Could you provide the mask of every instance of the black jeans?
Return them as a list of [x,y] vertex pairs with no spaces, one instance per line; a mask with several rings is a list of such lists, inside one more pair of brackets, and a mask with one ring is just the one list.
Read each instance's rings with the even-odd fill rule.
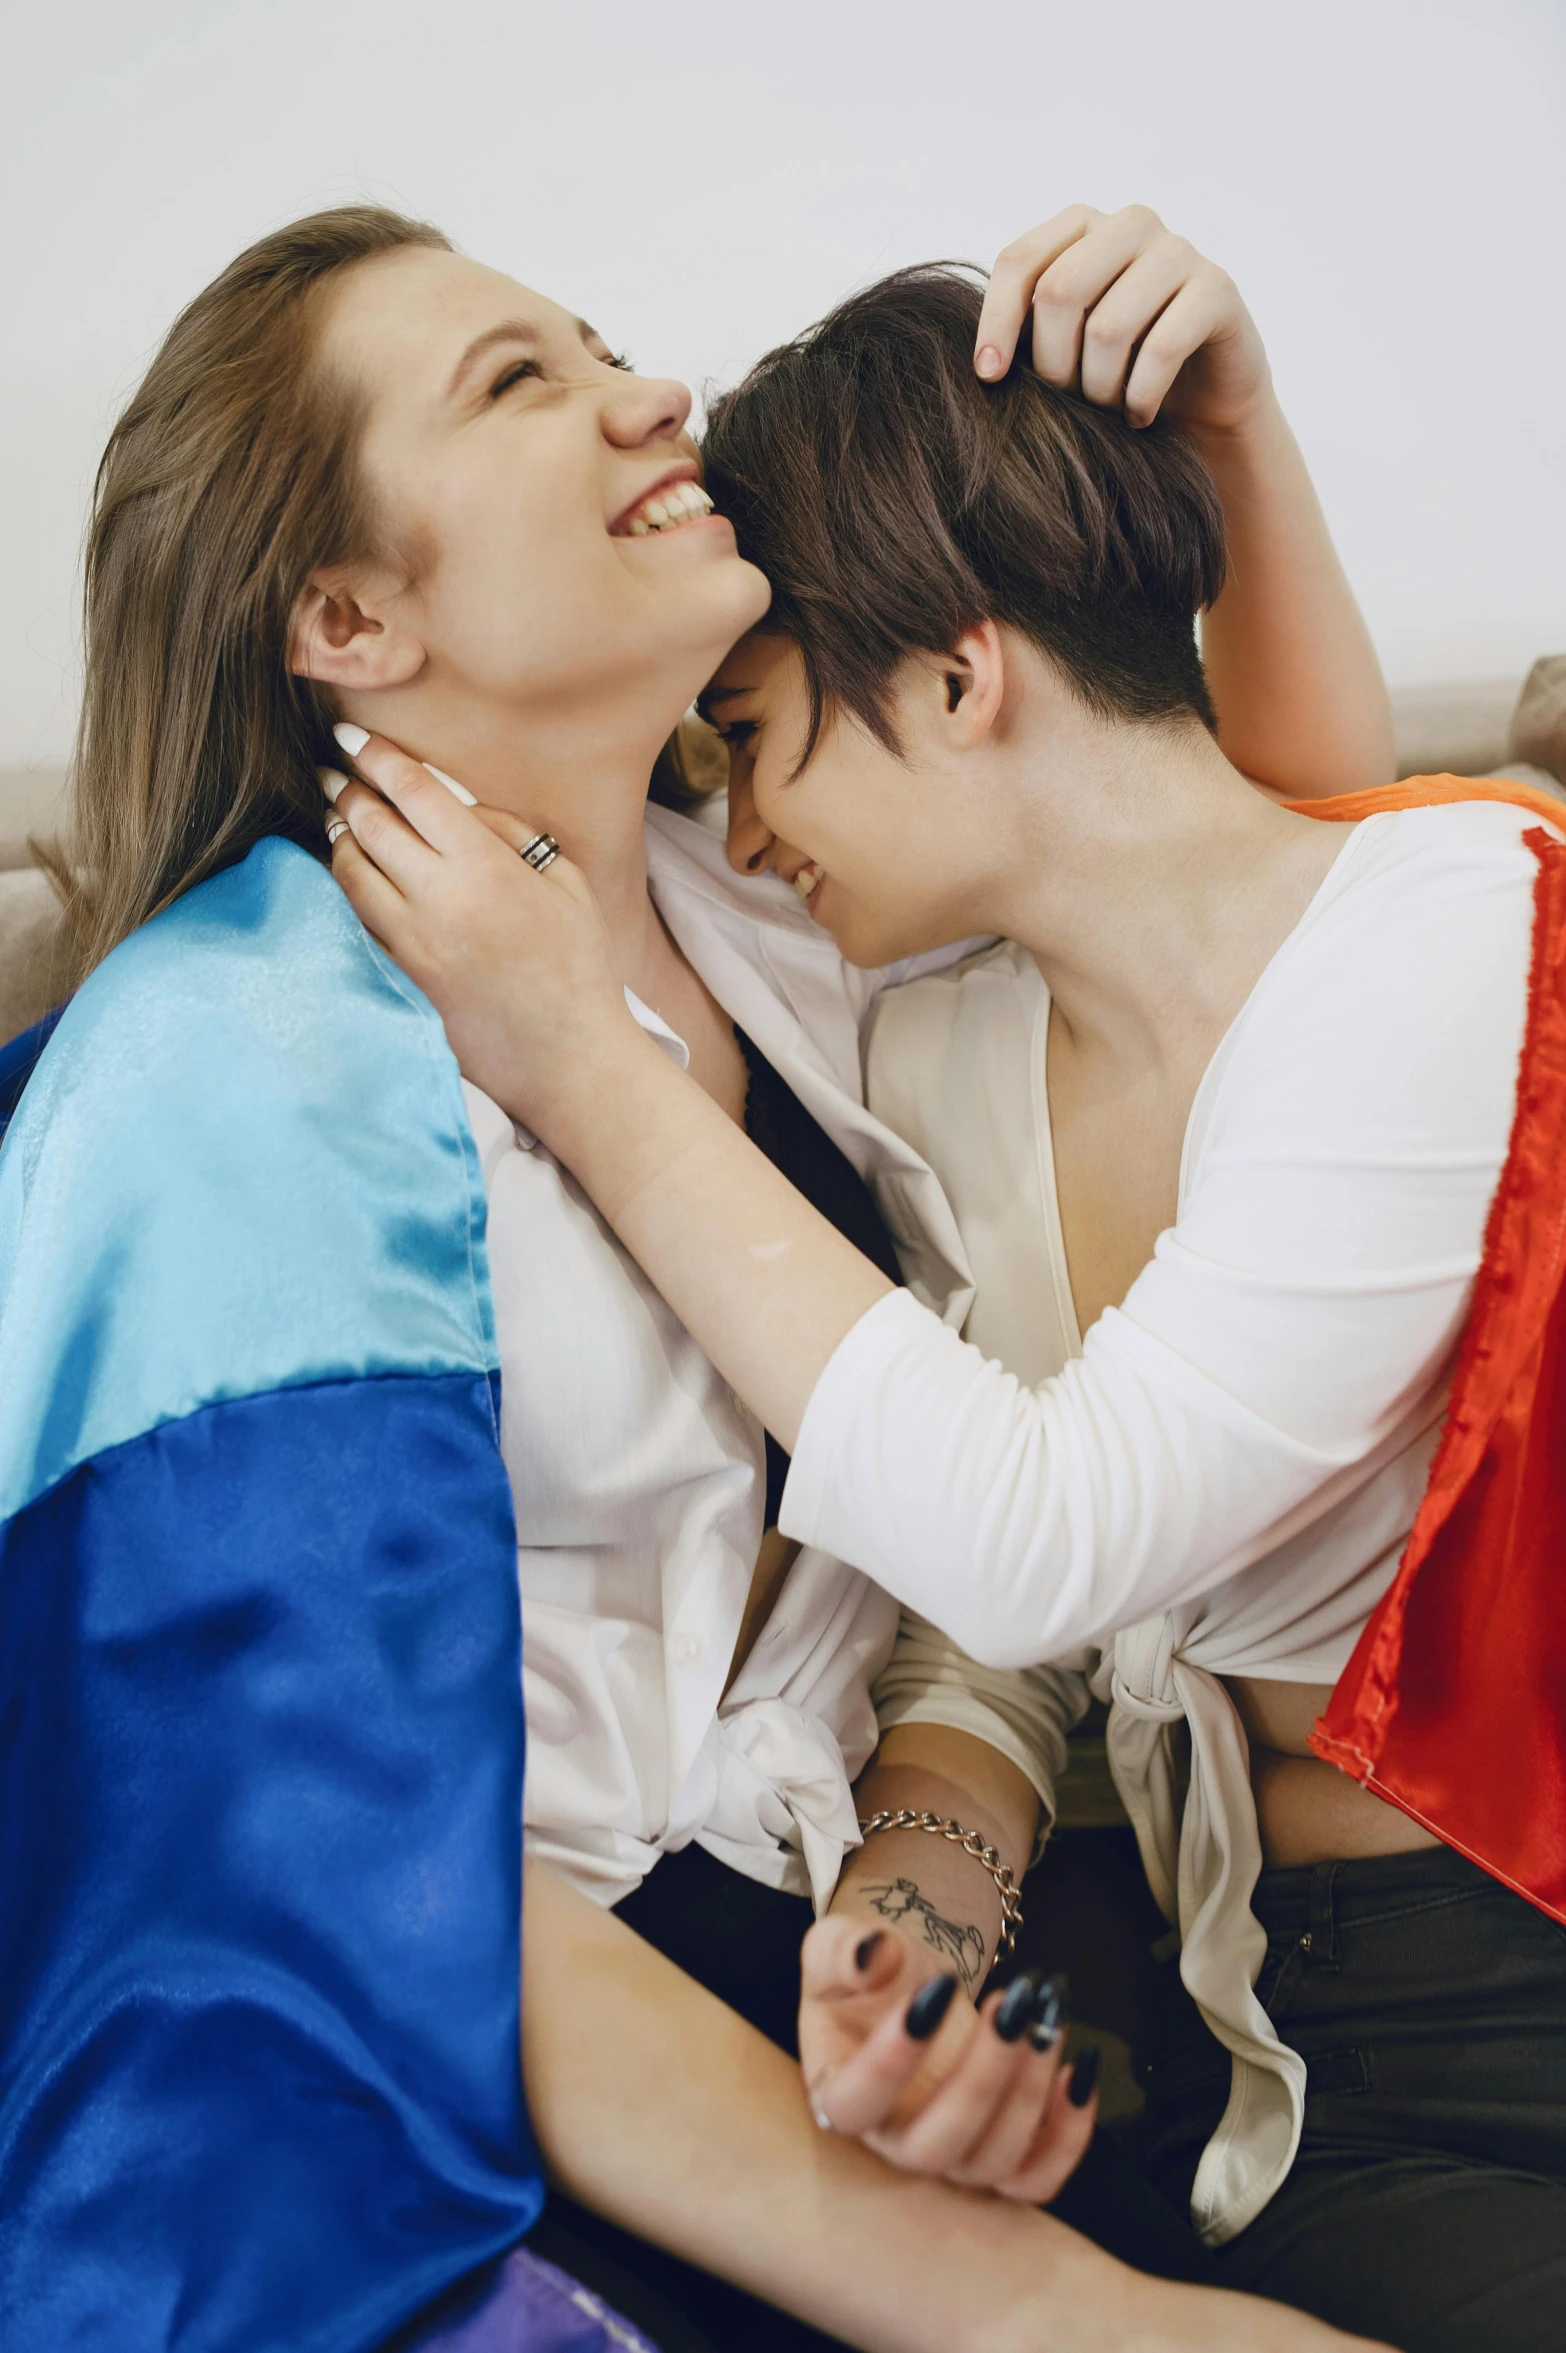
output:
[[[1283,2300],[1411,2353],[1558,2353],[1566,2343],[1566,1930],[1453,1852],[1445,1849],[1263,1873],[1253,1906],[1269,1937],[1257,1993],[1283,2038],[1308,2061],[1304,2134],[1294,2170],[1262,2215],[1218,2256],[1220,2282]],[[1200,2155],[1229,2097],[1230,2061],[1177,1981],[1164,1986],[1150,2064],[1146,2154],[1153,2179],[1183,2209]]]
[[[809,1900],[764,1888],[694,1846],[663,1858],[645,1882],[616,1909],[624,1922],[795,2057],[800,1986],[799,1947],[814,1915]],[[669,2353],[826,2353],[837,2342],[616,2228],[563,2197],[553,2195],[528,2244],[601,2293]],[[1179,2280],[1208,2277],[1210,2260],[1183,2219],[1171,2214],[1124,2154],[1100,2132],[1052,2210],[1058,2218],[1143,2270]]]

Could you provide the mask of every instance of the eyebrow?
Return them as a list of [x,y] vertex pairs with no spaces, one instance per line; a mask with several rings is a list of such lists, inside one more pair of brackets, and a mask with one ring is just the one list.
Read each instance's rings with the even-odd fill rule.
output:
[[448,395],[455,394],[472,368],[488,351],[502,344],[520,344],[536,348],[541,339],[536,325],[523,320],[511,320],[500,323],[477,336],[464,350],[450,379]]
[[750,685],[728,685],[713,684],[703,690],[696,700],[695,707],[699,716],[705,719],[714,704],[740,698],[756,690]]
[[[491,349],[504,344],[520,344],[536,350],[543,338],[537,324],[526,320],[514,319],[502,322],[480,334],[464,350],[454,370],[448,386],[448,397],[455,395],[472,367]],[[579,319],[574,322],[585,341],[604,341],[602,337],[584,320]]]

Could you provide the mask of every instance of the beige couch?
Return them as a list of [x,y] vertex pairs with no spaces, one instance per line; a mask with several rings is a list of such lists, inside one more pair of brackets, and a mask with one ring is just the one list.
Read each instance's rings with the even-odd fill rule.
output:
[[[1404,690],[1395,697],[1400,773],[1514,774],[1566,793],[1566,660],[1566,654],[1536,663],[1520,694],[1516,680]],[[52,834],[62,819],[63,775],[58,769],[0,770],[0,1042],[15,1035],[57,1002],[66,984],[60,917],[50,885],[32,861],[29,839]]]

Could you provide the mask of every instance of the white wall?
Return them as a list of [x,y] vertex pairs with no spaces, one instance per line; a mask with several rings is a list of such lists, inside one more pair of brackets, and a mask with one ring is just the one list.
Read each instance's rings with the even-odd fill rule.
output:
[[12,10],[0,60],[0,321],[0,765],[52,760],[67,744],[72,710],[76,547],[92,466],[107,423],[174,309],[245,242],[290,215],[364,191],[434,217],[467,248],[573,303],[649,368],[724,381],[854,283],[905,260],[952,254],[986,260],[1007,236],[1070,201],[1147,201],[1232,269],[1250,298],[1394,680],[1503,674],[1566,642],[1566,0],[867,0],[689,0],[682,14],[633,0],[385,0],[335,8],[328,0],[37,0]]

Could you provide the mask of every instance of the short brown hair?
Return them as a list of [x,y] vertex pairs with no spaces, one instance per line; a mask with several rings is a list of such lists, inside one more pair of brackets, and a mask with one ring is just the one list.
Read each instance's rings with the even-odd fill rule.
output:
[[828,709],[843,705],[894,751],[890,683],[907,655],[943,651],[984,618],[1015,627],[1051,659],[1083,702],[1102,716],[1153,722],[1182,715],[1217,724],[1195,640],[1194,618],[1221,590],[1226,566],[1221,508],[1209,472],[1188,438],[1161,422],[1138,432],[1119,414],[1047,385],[1020,357],[1002,383],[985,386],[972,367],[981,296],[979,273],[948,263],[901,270],[851,298],[794,341],[772,352],[712,408],[705,443],[708,489],[736,529],[741,550],[773,583],[767,627],[800,645],[811,697],[807,759]]
[[330,379],[316,360],[322,293],[337,274],[369,258],[409,247],[447,248],[440,231],[383,208],[357,204],[320,213],[273,232],[242,253],[179,315],[112,433],[98,471],[85,555],[85,688],[74,766],[72,840],[46,860],[73,916],[84,971],[160,908],[273,833],[319,848],[321,796],[313,768],[333,756],[327,699],[288,668],[288,636],[296,598],[315,568],[365,551],[372,530],[355,467],[362,402],[354,387]]

